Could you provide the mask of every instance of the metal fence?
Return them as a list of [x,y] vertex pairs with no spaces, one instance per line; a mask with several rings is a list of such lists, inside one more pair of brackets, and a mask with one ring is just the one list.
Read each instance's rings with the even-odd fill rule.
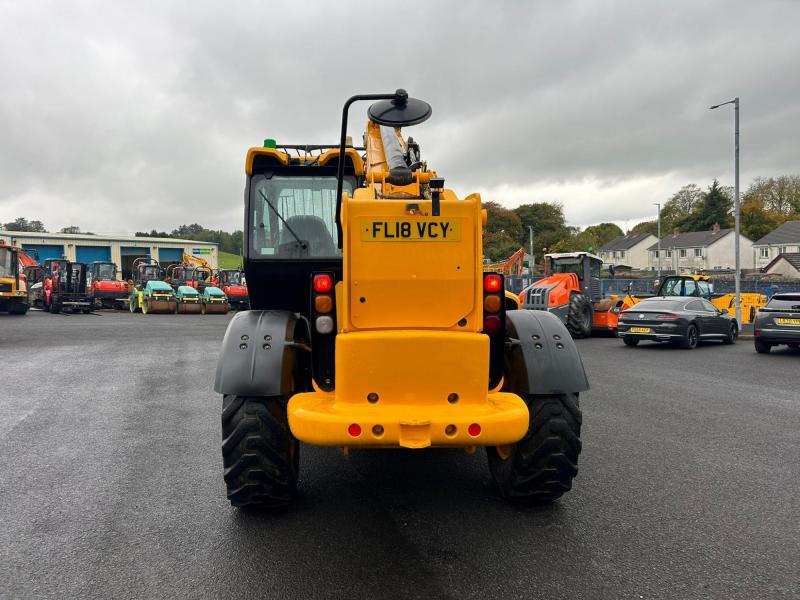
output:
[[[741,279],[741,293],[759,293],[770,297],[774,294],[784,292],[800,292],[800,280],[793,280],[781,281],[757,279]],[[656,279],[602,279],[601,284],[601,290],[604,297],[613,294],[622,295],[630,284],[631,293],[654,293]],[[733,279],[727,279],[713,278],[714,294],[722,294],[735,293],[735,283]]]
[[[615,294],[624,295],[629,285],[632,294],[652,294],[656,291],[654,287],[656,279],[652,278],[622,279],[617,278],[613,279],[601,279],[601,294],[605,297]],[[800,280],[790,280],[782,281],[756,279],[741,279],[741,292],[746,293],[760,293],[770,297],[774,294],[784,292],[800,292]],[[542,276],[523,276],[506,276],[506,289],[514,293],[518,293]],[[725,294],[734,292],[735,283],[733,279],[727,279],[713,278],[714,294]]]

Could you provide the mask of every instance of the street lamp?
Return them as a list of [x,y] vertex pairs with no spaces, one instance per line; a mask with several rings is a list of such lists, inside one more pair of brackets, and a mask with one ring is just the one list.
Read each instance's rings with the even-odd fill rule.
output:
[[661,249],[661,203],[653,203],[658,207],[657,224],[657,235],[658,239],[657,243],[658,271],[658,276],[659,282],[661,279],[662,266]]
[[532,225],[528,225],[529,233],[529,249],[530,253],[529,268],[529,275],[531,278],[531,282],[533,281],[534,263],[533,233]]
[[740,204],[739,181],[739,111],[740,101],[738,96],[732,100],[709,107],[710,111],[711,110],[730,104],[734,104],[735,120],[735,197],[734,207],[735,229],[735,315],[737,323],[741,324],[741,295],[740,242]]

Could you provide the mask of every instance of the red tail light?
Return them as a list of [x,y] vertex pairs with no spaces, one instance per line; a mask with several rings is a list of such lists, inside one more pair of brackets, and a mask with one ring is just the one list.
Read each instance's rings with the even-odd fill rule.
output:
[[484,276],[484,291],[487,293],[496,293],[501,291],[503,286],[502,281],[502,276],[495,274],[488,274]]
[[671,314],[660,314],[656,316],[657,321],[658,320],[677,320],[679,317],[675,315]]
[[329,293],[333,288],[333,281],[331,275],[327,274],[315,274],[313,280],[313,288],[315,292],[320,293]]

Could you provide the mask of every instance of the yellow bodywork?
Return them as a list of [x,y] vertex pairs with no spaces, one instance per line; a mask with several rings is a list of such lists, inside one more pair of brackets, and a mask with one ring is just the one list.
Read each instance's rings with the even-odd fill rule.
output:
[[343,276],[336,288],[338,332],[335,353],[335,391],[327,392],[320,390],[297,394],[289,400],[287,413],[291,432],[303,442],[323,445],[419,448],[511,444],[522,438],[529,427],[527,404],[516,394],[489,390],[489,337],[483,334],[482,239],[483,210],[477,193],[460,200],[451,190],[441,190],[441,216],[432,216],[432,202],[422,189],[433,173],[417,172],[411,185],[395,186],[387,183],[380,138],[373,124],[368,124],[366,186],[343,198],[341,215],[343,230]]
[[[767,300],[766,295],[755,293],[740,293],[741,313],[741,320],[742,324],[747,324],[753,322],[758,308],[766,306]],[[720,310],[725,311],[734,316],[735,312],[735,294],[731,293],[711,298],[708,300]],[[690,278],[696,281],[713,282],[712,277],[707,275],[693,274],[681,274],[680,277],[685,277]],[[635,296],[626,295],[624,302],[624,307],[627,308],[638,303],[643,299]]]

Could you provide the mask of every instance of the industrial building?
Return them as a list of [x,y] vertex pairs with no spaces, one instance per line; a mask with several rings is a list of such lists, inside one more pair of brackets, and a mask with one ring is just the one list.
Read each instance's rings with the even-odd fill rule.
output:
[[213,242],[203,242],[184,239],[82,234],[22,232],[0,230],[0,238],[13,245],[21,246],[25,252],[40,263],[48,258],[61,258],[89,264],[95,261],[111,261],[117,264],[123,278],[128,279],[131,275],[131,268],[134,260],[139,257],[150,257],[160,262],[165,269],[169,264],[180,262],[184,253],[206,260],[213,268],[218,268],[218,244]]

